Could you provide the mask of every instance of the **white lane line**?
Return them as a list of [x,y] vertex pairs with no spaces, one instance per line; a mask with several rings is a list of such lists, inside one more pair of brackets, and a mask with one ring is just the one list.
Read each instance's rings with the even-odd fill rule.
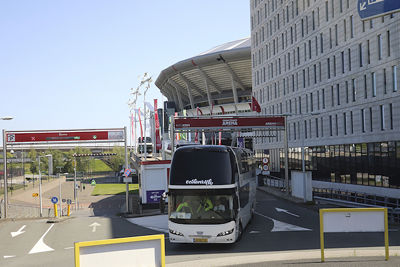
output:
[[4,259],[8,258],[12,258],[17,256],[15,255],[9,255],[7,256],[3,256]]
[[272,228],[271,232],[291,231],[311,231],[311,229],[305,228],[298,226],[290,224],[283,222],[277,220],[262,214],[255,212],[255,214],[273,221],[274,225],[273,230]]
[[299,215],[292,213],[287,210],[279,208],[275,208],[277,212],[283,212],[290,215],[297,217],[301,217]]
[[74,249],[74,247],[67,247],[63,249],[67,250],[70,249]]
[[14,237],[24,233],[26,231],[22,231],[26,226],[27,225],[23,225],[20,229],[15,232],[11,232],[11,236]]
[[51,229],[54,225],[53,223],[49,228],[42,236],[30,251],[28,254],[40,253],[41,252],[53,251],[55,250],[51,248],[45,244],[43,240],[46,235]]

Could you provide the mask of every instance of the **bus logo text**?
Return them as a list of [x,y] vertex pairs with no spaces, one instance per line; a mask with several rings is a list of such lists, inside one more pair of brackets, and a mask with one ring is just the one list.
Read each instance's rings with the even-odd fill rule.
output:
[[192,180],[186,180],[186,184],[194,184],[198,185],[196,184],[207,185],[213,185],[213,183],[212,179],[204,180],[190,179]]
[[238,124],[238,123],[237,119],[224,119],[222,122],[222,126],[237,126]]

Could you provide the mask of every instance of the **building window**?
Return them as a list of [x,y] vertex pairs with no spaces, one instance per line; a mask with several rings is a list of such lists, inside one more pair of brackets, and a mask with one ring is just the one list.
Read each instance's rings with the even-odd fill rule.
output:
[[376,95],[376,76],[374,71],[371,75],[372,81],[372,96],[375,97]]
[[346,113],[343,113],[343,123],[344,135],[347,135],[347,124]]
[[305,139],[307,139],[308,138],[307,133],[307,122],[305,119],[304,124],[304,131]]
[[348,68],[349,66],[349,71],[351,71],[351,52],[350,47],[347,51],[348,55],[348,62],[349,60],[348,65],[349,65]]
[[397,90],[397,66],[392,66],[392,74],[393,88],[393,92],[397,92],[398,88]]
[[372,133],[373,129],[373,116],[372,107],[369,108],[370,118],[370,130]]
[[371,41],[367,40],[367,64],[370,64],[370,42]]
[[323,52],[323,35],[324,34],[320,33],[320,47],[321,55]]
[[335,45],[338,46],[338,28],[336,23],[335,26]]
[[380,105],[380,115],[381,125],[381,129],[382,131],[385,130],[385,118],[384,109],[384,105]]
[[346,95],[346,103],[349,103],[349,94],[348,81],[345,81],[345,85]]
[[332,78],[331,77],[330,70],[330,58],[327,58],[327,71],[328,79]]
[[329,118],[329,122],[330,136],[333,136],[332,121],[332,117],[330,114]]
[[361,121],[362,131],[364,134],[365,130],[365,110],[363,109],[361,109]]
[[315,118],[315,122],[316,132],[316,136],[318,139],[319,135],[318,122],[318,118]]
[[354,36],[354,29],[353,16],[350,16],[350,28],[351,38],[355,37]]
[[353,113],[354,112],[350,111],[350,122],[351,134],[355,133],[354,132],[353,121]]
[[354,79],[352,79],[352,101],[355,102],[356,100],[356,80]]
[[367,75],[364,75],[364,98],[367,98]]
[[321,137],[325,136],[324,135],[323,119],[323,118],[322,116],[320,120],[321,122]]
[[392,103],[389,104],[389,108],[390,124],[390,129],[393,130],[393,110]]
[[342,73],[346,72],[345,71],[345,67],[344,64],[345,66],[344,60],[345,62],[344,55],[344,51],[342,51],[341,54],[341,65]]
[[325,4],[325,9],[326,21],[330,20],[329,19],[328,8],[328,1],[326,1]]
[[340,87],[338,83],[336,86],[337,101],[337,105],[340,105]]
[[334,88],[335,87],[331,86],[331,105],[333,108],[334,104]]
[[314,111],[313,106],[313,93],[310,93],[310,109],[312,113]]
[[382,58],[382,37],[380,33],[377,38],[378,46],[378,60],[381,60]]
[[325,109],[325,89],[322,89],[322,108]]
[[390,42],[390,32],[388,29],[386,36],[387,34],[386,38],[387,36],[386,40],[387,38],[387,55],[389,58],[391,53],[390,52],[391,47]]
[[362,67],[363,66],[362,53],[362,45],[360,42],[359,47],[359,66]]
[[386,78],[387,80],[386,75],[386,69],[383,69],[383,82],[384,94],[388,93],[387,92],[387,85]]
[[336,136],[340,135],[339,134],[338,120],[338,116],[339,115],[335,114],[335,120],[336,132]]

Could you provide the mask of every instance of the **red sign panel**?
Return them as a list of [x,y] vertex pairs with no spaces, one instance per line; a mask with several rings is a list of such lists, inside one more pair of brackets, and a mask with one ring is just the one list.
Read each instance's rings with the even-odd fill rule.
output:
[[30,132],[7,132],[7,143],[21,143],[52,142],[68,142],[91,141],[119,141],[124,139],[124,133],[123,129],[119,130],[105,130],[83,131],[48,131],[42,132],[38,131]]
[[219,129],[234,129],[253,128],[280,127],[284,127],[284,123],[285,117],[228,117],[224,118],[220,117],[216,118],[175,118],[175,129],[189,129],[193,128],[206,129],[214,128]]

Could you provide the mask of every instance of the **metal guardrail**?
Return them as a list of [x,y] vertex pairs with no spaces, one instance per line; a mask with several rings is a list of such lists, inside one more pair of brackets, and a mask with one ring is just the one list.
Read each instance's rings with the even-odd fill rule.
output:
[[[390,221],[400,223],[400,207],[395,207],[396,204],[386,201],[375,200],[375,203],[371,201],[372,199],[364,197],[359,197],[355,199],[358,200],[363,199],[363,202],[358,201],[354,201],[344,200],[336,198],[332,198],[317,196],[312,197],[318,205],[323,204],[327,204],[344,207],[362,208],[375,207],[383,207],[388,209],[388,216]],[[372,204],[365,203],[369,202]],[[332,194],[333,196],[336,194]],[[398,200],[397,203],[398,206]],[[350,192],[345,192],[348,193]]]

